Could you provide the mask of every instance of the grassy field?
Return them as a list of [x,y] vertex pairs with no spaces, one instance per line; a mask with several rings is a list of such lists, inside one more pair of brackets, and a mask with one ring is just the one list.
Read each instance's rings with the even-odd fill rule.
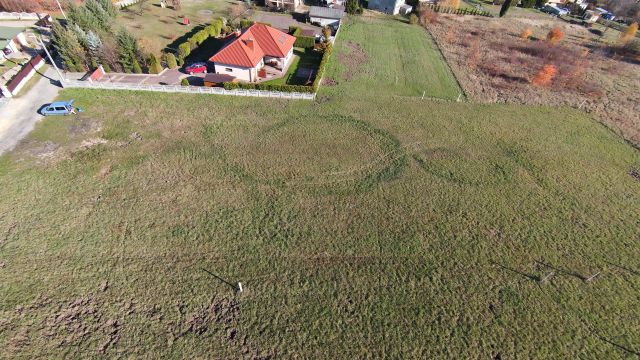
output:
[[442,60],[442,56],[427,33],[418,26],[411,26],[396,18],[386,18],[364,17],[360,20],[349,22],[343,25],[338,36],[340,40],[335,46],[336,68],[334,74],[329,76],[330,80],[340,83],[346,82],[350,85],[338,87],[339,93],[328,90],[331,94],[350,97],[365,94],[371,95],[375,94],[386,97],[391,95],[408,96],[425,96],[449,99],[456,99],[461,91],[446,63]]
[[[60,98],[72,98],[87,111],[78,117],[48,118],[13,152],[0,158],[0,347],[8,358],[69,357],[192,357],[419,358],[520,358],[630,358],[640,350],[639,298],[640,181],[631,175],[640,168],[640,153],[583,113],[568,108],[440,102],[405,96],[406,87],[395,86],[394,72],[411,62],[404,55],[380,59],[382,41],[362,37],[372,20],[360,20],[343,29],[337,48],[364,48],[366,62],[347,80],[339,55],[331,60],[329,74],[339,83],[323,87],[316,102],[252,98],[107,91],[64,90]],[[402,84],[441,84],[431,96],[454,96],[455,85],[407,68]],[[415,36],[409,50],[432,54],[429,38],[394,20],[375,21]],[[447,69],[434,55],[421,63],[436,69]],[[382,69],[381,60],[394,70],[375,75],[364,69]],[[233,288],[242,281],[244,293]]]

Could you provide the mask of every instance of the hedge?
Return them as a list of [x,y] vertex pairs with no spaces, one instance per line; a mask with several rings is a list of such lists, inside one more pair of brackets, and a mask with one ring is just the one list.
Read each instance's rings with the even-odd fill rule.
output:
[[294,25],[290,26],[289,25],[288,33],[293,36],[296,37],[300,36],[302,32],[301,28],[297,26],[292,26]]
[[321,61],[319,65],[317,73],[312,86],[314,90],[314,92],[318,90],[319,85],[327,66],[327,64],[331,56],[333,51],[331,43],[328,43],[323,53]]
[[264,90],[269,91],[290,92],[309,93],[313,93],[314,91],[313,87],[309,86],[299,85],[280,85],[276,84],[252,83],[239,83],[225,82],[223,85],[226,90],[242,89],[251,90]]
[[241,19],[240,22],[240,27],[243,29],[245,29],[253,25],[254,23],[254,21],[247,19]]
[[195,49],[209,38],[219,36],[224,25],[224,21],[219,18],[212,23],[196,33],[178,46],[178,62],[182,64],[187,56],[188,57],[191,51]]
[[294,44],[295,47],[306,48],[310,48],[314,47],[315,43],[315,37],[303,36],[296,36],[296,40]]

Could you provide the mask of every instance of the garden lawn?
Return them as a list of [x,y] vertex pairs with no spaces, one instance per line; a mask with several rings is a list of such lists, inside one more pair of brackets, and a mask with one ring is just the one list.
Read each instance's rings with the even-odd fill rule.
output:
[[[244,97],[66,89],[59,95],[86,109],[78,116],[43,119],[25,142],[0,159],[0,347],[7,358],[185,357],[239,358],[243,357],[370,358],[503,358],[629,358],[640,349],[639,287],[640,189],[640,153],[582,112],[566,108],[434,101],[400,95],[407,87],[388,87],[394,72],[382,72],[377,83],[362,69],[349,80],[322,87],[317,102]],[[339,49],[349,42],[381,55],[383,46],[356,42],[364,29],[354,26],[342,29]],[[407,61],[402,56],[378,60],[371,54],[372,68],[400,69]],[[406,84],[439,83],[418,74],[400,78]],[[328,73],[336,78],[345,70],[338,56],[332,59]],[[416,36],[412,47],[429,54],[430,39]],[[388,27],[404,26],[391,20]]]
[[304,85],[307,83],[308,77],[301,77],[297,75],[300,68],[312,69],[316,73],[322,57],[322,53],[315,52],[311,49],[299,48],[294,48],[294,57],[291,61],[291,65],[289,67],[286,74],[282,77],[264,82],[264,84],[281,85]]

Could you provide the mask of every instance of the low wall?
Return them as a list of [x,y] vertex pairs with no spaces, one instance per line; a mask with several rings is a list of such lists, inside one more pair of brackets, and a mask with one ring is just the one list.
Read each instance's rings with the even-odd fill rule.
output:
[[27,82],[35,75],[36,71],[44,65],[45,61],[41,54],[37,54],[26,64],[22,68],[7,85],[1,87],[2,92],[5,97],[12,97],[18,94]]
[[0,12],[0,20],[38,20],[47,16],[47,14],[40,14],[40,17],[37,13],[15,12]]
[[272,98],[315,100],[315,93],[279,92],[275,91],[253,90],[245,90],[241,89],[227,90],[223,88],[173,85],[156,85],[134,84],[99,82],[95,82],[72,80],[64,80],[64,87],[73,88],[107,89],[116,90],[127,90],[148,91],[172,93],[214,94],[219,95],[244,96]]
[[115,2],[116,7],[123,8],[125,8],[134,4],[140,1],[141,0],[120,0],[122,1]]

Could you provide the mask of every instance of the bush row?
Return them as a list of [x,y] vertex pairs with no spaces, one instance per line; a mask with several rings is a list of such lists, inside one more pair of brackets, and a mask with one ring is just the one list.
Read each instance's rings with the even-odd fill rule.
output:
[[333,51],[331,43],[327,43],[323,53],[321,61],[319,65],[317,73],[312,86],[315,93],[318,89],[319,85],[327,66],[327,64],[331,56]]
[[224,21],[219,18],[212,23],[196,33],[189,38],[184,42],[178,45],[178,61],[181,66],[184,62],[184,59],[189,56],[190,53],[210,37],[218,37],[224,27]]
[[426,5],[435,12],[452,14],[467,15],[476,15],[480,16],[493,17],[491,13],[487,11],[482,11],[475,8],[471,9],[466,8],[462,8],[456,9],[452,7],[443,6],[432,4]]
[[312,93],[315,91],[313,87],[309,86],[299,85],[282,85],[272,84],[256,83],[258,84],[250,83],[239,83],[225,82],[223,85],[226,90],[242,89],[255,90],[277,91],[282,92],[289,92]]
[[294,44],[295,47],[306,48],[310,48],[314,47],[315,43],[315,37],[304,36],[300,35],[301,36],[296,36],[296,40]]

